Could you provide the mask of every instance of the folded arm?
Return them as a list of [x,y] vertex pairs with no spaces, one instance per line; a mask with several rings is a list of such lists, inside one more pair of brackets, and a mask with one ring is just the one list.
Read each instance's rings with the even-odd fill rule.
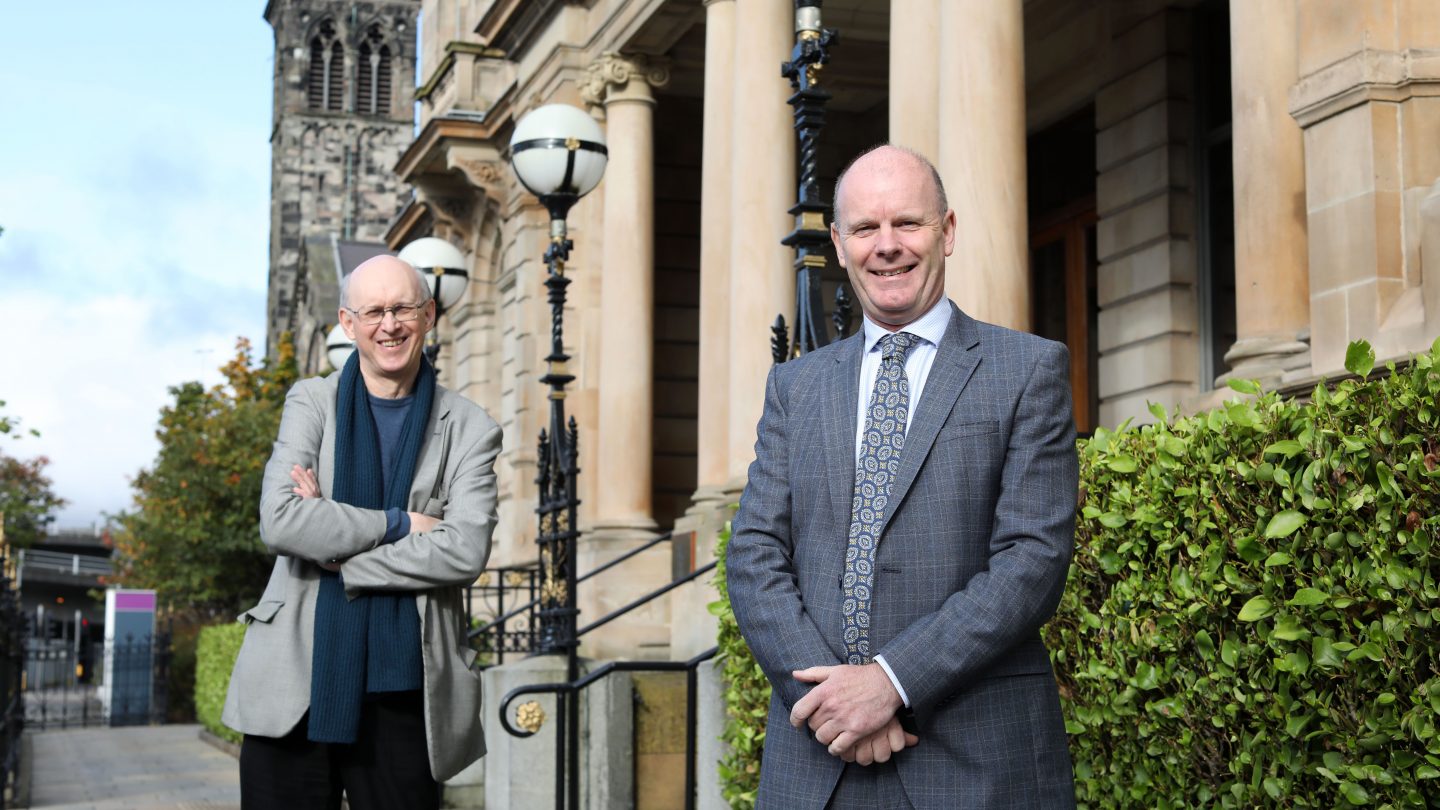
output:
[[316,383],[307,380],[296,384],[287,395],[278,436],[263,476],[260,510],[260,532],[262,540],[273,553],[309,560],[321,564],[355,555],[375,547],[386,534],[387,522],[384,510],[363,509],[329,499],[302,497],[291,474],[294,468],[309,469],[316,467],[324,432],[325,412],[315,396]]
[[491,536],[497,520],[496,510],[498,497],[494,463],[501,449],[502,428],[490,422],[482,437],[466,446],[452,448],[453,473],[443,469],[439,475],[449,475],[448,496],[438,523],[412,518],[412,532],[393,543],[379,545],[343,560],[340,569],[348,594],[369,590],[417,590],[449,585],[465,585],[473,582],[483,569],[489,553]]

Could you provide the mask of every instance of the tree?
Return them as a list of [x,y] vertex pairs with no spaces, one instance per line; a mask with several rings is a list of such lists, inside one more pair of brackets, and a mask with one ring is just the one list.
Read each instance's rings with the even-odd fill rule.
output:
[[278,427],[285,396],[298,375],[289,335],[281,338],[279,358],[254,366],[248,339],[238,339],[235,357],[220,369],[227,382],[207,390],[193,381],[169,389],[175,401],[162,409],[157,433],[161,448],[152,467],[139,473],[133,482],[133,509],[119,516],[115,542],[116,581],[130,587],[156,589],[165,605],[177,616],[201,623],[233,615],[251,604],[261,592],[273,560],[259,539],[258,510],[263,469]]
[[[4,538],[10,546],[23,548],[32,546],[47,534],[49,525],[55,520],[55,511],[68,503],[53,492],[51,480],[43,473],[50,460],[42,455],[25,461],[0,451],[0,513],[4,519]],[[19,419],[0,414],[0,433],[19,439]],[[39,432],[32,429],[27,432],[33,436],[39,436]]]

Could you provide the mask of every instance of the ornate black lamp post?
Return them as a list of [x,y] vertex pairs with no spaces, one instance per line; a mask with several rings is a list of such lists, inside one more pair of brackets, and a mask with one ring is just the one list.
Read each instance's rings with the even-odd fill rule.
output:
[[602,132],[598,124],[582,110],[565,105],[547,105],[535,109],[518,122],[511,140],[511,162],[521,183],[545,205],[551,215],[550,240],[544,258],[548,267],[547,288],[552,317],[551,348],[542,382],[550,387],[550,427],[540,433],[537,459],[539,494],[538,506],[541,579],[539,653],[567,655],[569,681],[578,678],[574,548],[578,536],[576,492],[578,429],[572,416],[567,425],[564,409],[565,387],[572,380],[563,341],[563,313],[569,279],[563,273],[573,244],[567,237],[566,216],[572,205],[599,183],[608,160]]
[[[460,301],[468,284],[469,276],[463,254],[448,241],[435,237],[423,237],[407,244],[398,252],[398,258],[412,265],[428,279],[432,297],[436,302],[436,321]],[[425,349],[427,357],[434,366],[440,349],[438,333],[432,330],[430,342]]]
[[[821,295],[822,274],[827,265],[826,252],[830,239],[825,217],[830,207],[820,196],[817,175],[818,138],[825,121],[825,106],[832,96],[819,87],[820,71],[829,59],[830,47],[838,43],[838,32],[823,27],[821,21],[822,0],[795,0],[795,21],[796,39],[790,61],[781,65],[782,76],[789,79],[794,91],[788,102],[793,108],[799,147],[799,171],[798,202],[788,211],[797,220],[795,229],[782,243],[796,249],[797,307],[793,342],[786,340],[783,317],[776,319],[772,350],[776,362],[826,345],[830,342]],[[834,317],[837,339],[845,336],[850,321],[849,304],[842,285],[838,290]]]

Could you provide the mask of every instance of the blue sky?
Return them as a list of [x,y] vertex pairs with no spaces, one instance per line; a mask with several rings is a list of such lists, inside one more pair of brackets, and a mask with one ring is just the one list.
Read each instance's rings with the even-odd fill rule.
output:
[[259,0],[142,0],[122,3],[84,0],[73,3],[7,4],[0,30],[0,271],[0,294],[10,345],[0,356],[0,395],[5,413],[42,432],[40,438],[1,439],[4,452],[21,458],[46,454],[57,494],[71,501],[56,525],[82,529],[130,506],[129,479],[153,460],[157,447],[154,430],[168,387],[190,379],[214,384],[239,335],[248,336],[263,351],[268,244],[269,147],[273,37]]

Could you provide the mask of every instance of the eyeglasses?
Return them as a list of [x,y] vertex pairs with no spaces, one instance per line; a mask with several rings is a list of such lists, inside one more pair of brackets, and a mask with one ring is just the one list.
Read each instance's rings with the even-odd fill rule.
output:
[[422,305],[401,304],[389,307],[371,307],[361,310],[345,307],[349,311],[355,316],[362,325],[370,326],[380,324],[387,313],[391,314],[397,322],[408,322],[418,319]]

